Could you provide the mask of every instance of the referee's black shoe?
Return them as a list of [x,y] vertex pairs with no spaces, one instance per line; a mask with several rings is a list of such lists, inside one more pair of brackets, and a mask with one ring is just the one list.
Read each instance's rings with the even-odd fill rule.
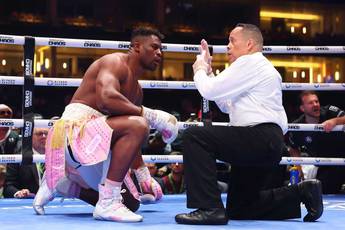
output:
[[323,212],[323,207],[322,190],[322,186],[320,181],[316,179],[312,179],[310,180],[306,180],[301,182],[297,184],[299,193],[300,194],[301,202],[304,203],[308,213],[303,219],[304,222],[313,222],[320,218]]
[[228,223],[228,219],[224,208],[211,208],[209,209],[198,209],[192,212],[188,213],[179,214],[175,216],[175,221],[179,224],[201,225],[225,225]]

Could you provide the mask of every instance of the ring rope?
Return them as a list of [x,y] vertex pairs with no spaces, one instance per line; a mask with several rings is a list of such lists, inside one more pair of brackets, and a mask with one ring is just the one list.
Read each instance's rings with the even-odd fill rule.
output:
[[[345,83],[317,83],[313,84],[307,83],[282,83],[282,90],[290,91],[295,90],[303,90],[326,91],[345,91]],[[139,80],[140,85],[145,89],[164,89],[187,90],[196,90],[195,83],[192,81],[165,81]],[[41,78],[35,77],[35,86],[60,87],[78,87],[83,79],[80,78],[77,79],[73,78]],[[24,85],[24,78],[21,76],[0,76],[0,85]]]
[[[78,39],[62,38],[40,37],[34,37],[37,46],[69,47],[82,48],[96,48],[125,50],[129,50],[129,41],[114,41],[100,40]],[[263,46],[263,53],[274,54],[345,54],[345,46]],[[186,44],[182,44],[162,43],[162,51],[173,52],[200,53],[199,49],[200,45]],[[24,45],[24,36],[20,36],[0,34],[0,44],[17,45]],[[213,53],[226,53],[227,49],[227,46],[221,45],[213,45]]]
[[[288,125],[288,131],[320,131],[320,132],[324,131],[322,125],[320,124],[307,124],[291,123],[289,124]],[[0,119],[0,127],[13,127],[22,128],[24,125],[24,120],[22,119]],[[39,120],[34,120],[35,126],[35,127],[42,128],[49,128],[53,125],[55,120],[41,119],[37,119]],[[204,122],[178,122],[179,130],[183,130],[189,127],[196,126],[204,126]],[[345,125],[336,125],[333,129],[332,131],[345,131]],[[212,122],[213,127],[214,126],[227,126],[230,124],[227,122]]]
[[[303,157],[283,157],[279,164],[282,165],[336,165],[345,166],[345,158],[325,158]],[[149,163],[183,163],[183,155],[142,155],[144,162]],[[22,155],[18,154],[2,154],[0,157],[0,163],[22,163]],[[41,163],[45,162],[45,155],[37,154],[33,154],[33,163],[41,162]],[[222,163],[222,161],[217,161],[218,163]]]

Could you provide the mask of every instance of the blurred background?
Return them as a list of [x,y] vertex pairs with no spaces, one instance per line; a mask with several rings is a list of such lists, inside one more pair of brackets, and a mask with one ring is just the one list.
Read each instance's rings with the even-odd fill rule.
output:
[[[78,38],[86,39],[128,41],[132,28],[140,26],[157,27],[166,37],[164,43],[198,44],[203,37],[212,45],[226,45],[228,41],[228,32],[239,22],[256,24],[261,28],[264,38],[264,45],[291,45],[296,46],[309,45],[316,46],[329,45],[345,46],[345,0],[298,0],[294,1],[258,0],[144,0],[140,1],[130,0],[123,1],[118,0],[2,0],[0,10],[0,34],[19,35],[29,35],[41,37]],[[332,55],[276,55],[266,55],[281,74],[284,82],[326,83],[344,83],[345,63],[344,54]],[[103,55],[115,51],[104,49],[89,49],[37,46],[35,54],[35,77],[44,77],[82,78],[84,72],[93,61]],[[144,103],[149,106],[159,105],[163,109],[180,111],[183,121],[192,112],[197,112],[200,107],[200,97],[196,91],[145,90]],[[192,81],[192,66],[196,54],[165,52],[162,66],[154,72],[147,72],[140,80]],[[61,114],[64,106],[68,103],[75,88],[36,87],[35,107],[45,118]],[[0,45],[0,75],[22,76],[23,72],[23,47],[14,45]],[[21,117],[21,88],[14,86],[0,86],[0,101],[11,106],[15,112],[15,117]],[[284,103],[290,121],[299,115],[297,92],[288,92],[284,91]],[[321,92],[320,99],[322,104],[332,104],[345,109],[344,92]],[[221,71],[228,65],[226,55],[218,54],[214,56],[213,70],[217,73]],[[213,116],[222,120],[223,116],[216,111]]]

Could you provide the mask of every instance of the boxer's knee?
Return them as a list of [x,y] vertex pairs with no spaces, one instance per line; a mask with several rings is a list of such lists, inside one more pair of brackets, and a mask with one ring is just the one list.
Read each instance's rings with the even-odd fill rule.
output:
[[133,116],[129,117],[129,129],[131,133],[131,134],[135,135],[139,138],[141,138],[144,140],[146,140],[148,136],[150,129],[149,125],[146,120],[145,118],[137,116]]

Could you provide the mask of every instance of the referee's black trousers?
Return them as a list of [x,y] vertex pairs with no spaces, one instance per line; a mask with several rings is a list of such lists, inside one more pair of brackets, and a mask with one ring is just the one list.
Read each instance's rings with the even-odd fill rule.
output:
[[183,136],[183,153],[187,193],[187,208],[223,208],[222,197],[217,185],[216,160],[218,159],[231,164],[230,180],[226,206],[227,213],[230,219],[283,219],[298,218],[301,216],[299,192],[296,185],[285,187],[281,187],[273,181],[269,181],[277,170],[281,159],[283,146],[284,142],[281,128],[277,125],[272,123],[265,123],[251,127],[228,127],[222,126],[200,127],[191,127],[185,130]]

